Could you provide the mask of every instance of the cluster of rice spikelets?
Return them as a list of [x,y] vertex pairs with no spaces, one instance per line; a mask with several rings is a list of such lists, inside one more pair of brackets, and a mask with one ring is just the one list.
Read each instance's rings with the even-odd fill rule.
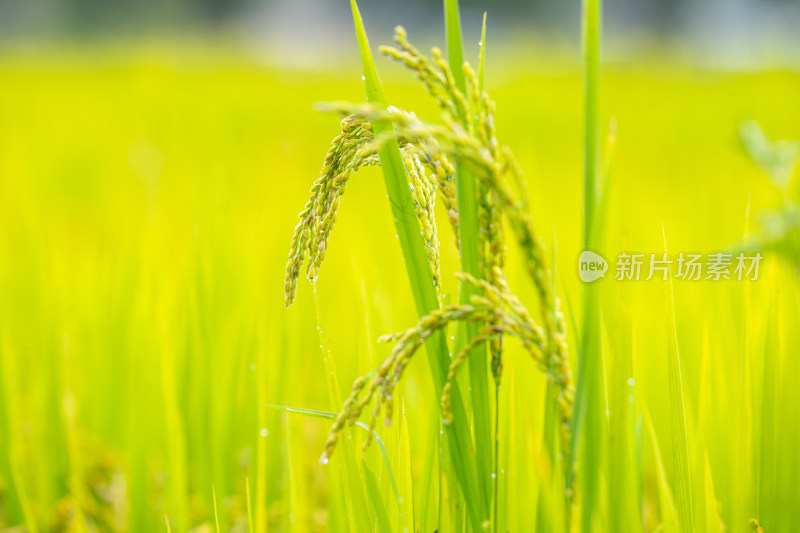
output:
[[[335,215],[336,206],[348,174],[365,164],[379,164],[377,153],[388,140],[397,139],[402,152],[422,234],[429,248],[429,262],[438,287],[438,243],[433,216],[434,192],[438,190],[456,235],[458,228],[454,184],[454,161],[478,179],[478,207],[481,280],[461,273],[457,277],[481,289],[482,295],[474,296],[468,305],[447,305],[425,317],[413,328],[380,339],[397,341],[390,355],[374,373],[358,380],[333,425],[322,459],[329,457],[345,424],[354,422],[371,401],[375,401],[369,425],[372,430],[383,406],[387,423],[391,421],[394,389],[413,354],[433,332],[444,329],[453,321],[469,321],[481,324],[480,333],[452,359],[442,398],[443,419],[450,422],[450,386],[470,349],[485,342],[490,346],[492,374],[499,387],[502,370],[503,336],[517,338],[557,390],[562,452],[570,449],[570,427],[574,398],[574,387],[568,360],[565,323],[545,258],[545,249],[532,224],[522,174],[511,151],[497,142],[494,119],[495,104],[480,87],[473,69],[467,62],[463,68],[468,90],[466,95],[457,89],[451,69],[436,47],[430,60],[408,42],[405,30],[398,26],[394,37],[398,47],[381,47],[381,52],[409,67],[442,110],[442,124],[422,123],[414,114],[391,108],[341,103],[328,104],[324,109],[344,115],[342,134],[336,138],[295,231],[286,278],[286,303],[290,305],[305,251],[309,254],[309,279],[315,277]],[[538,292],[540,326],[510,290],[504,276],[505,256],[504,222],[510,228],[523,256],[525,269]],[[373,121],[389,119],[394,129],[375,136],[367,125]]]
[[[302,266],[307,261],[307,276],[311,283],[315,281],[324,258],[329,238],[336,221],[340,199],[350,176],[361,168],[380,164],[377,151],[364,149],[373,138],[371,119],[379,118],[382,113],[368,105],[353,107],[353,112],[341,120],[341,132],[332,141],[318,179],[312,185],[309,198],[298,218],[291,243],[285,278],[285,306],[289,307],[293,303]],[[425,240],[429,264],[437,291],[440,295],[439,241],[435,217],[435,206],[438,190],[454,231],[457,236],[457,218],[453,166],[443,154],[420,154],[414,145],[400,139],[401,151],[420,229]],[[389,114],[406,115],[407,120],[416,121],[414,114],[407,114],[392,107]]]
[[[433,64],[408,42],[405,30],[397,27],[394,40],[400,48],[381,47],[383,53],[402,62],[416,74],[428,93],[434,97],[442,110],[445,128],[434,128],[429,134],[440,140],[439,144],[448,156],[470,167],[480,180],[478,204],[481,229],[482,274],[485,280],[498,287],[506,285],[503,273],[505,254],[501,216],[505,214],[524,256],[526,269],[538,290],[542,313],[542,320],[548,344],[545,369],[548,377],[557,387],[563,449],[569,449],[569,426],[574,398],[573,386],[566,345],[566,328],[559,302],[552,290],[550,276],[544,255],[544,246],[536,235],[529,213],[522,174],[510,149],[501,147],[497,140],[494,119],[496,107],[486,91],[481,91],[474,71],[468,62],[463,68],[469,94],[465,97],[457,88],[447,62],[442,59],[441,52],[436,48],[432,49]],[[490,344],[493,374],[498,384],[502,368],[502,335],[494,335]],[[517,190],[512,190],[506,178],[517,184]]]
[[309,198],[299,216],[291,244],[285,279],[285,304],[288,308],[294,300],[296,292],[296,284],[304,261],[308,259],[307,276],[313,282],[316,278],[320,266],[324,258],[328,239],[336,220],[339,201],[351,173],[361,167],[375,162],[359,157],[358,149],[371,138],[371,124],[362,117],[354,115],[341,120],[341,133],[334,138],[328,151],[319,177],[312,186]]
[[374,398],[376,400],[370,418],[368,436],[364,444],[365,449],[370,443],[372,438],[372,431],[375,427],[381,408],[385,407],[385,421],[387,425],[391,424],[393,409],[393,396],[395,387],[415,352],[436,331],[442,330],[451,322],[459,320],[479,322],[485,322],[488,317],[489,310],[483,308],[470,306],[448,305],[423,318],[415,327],[402,332],[381,337],[378,342],[396,342],[391,354],[384,360],[382,364],[369,375],[356,380],[350,395],[344,404],[333,424],[321,461],[325,462],[334,450],[340,431],[348,424],[352,425]]
[[368,424],[370,430],[363,447],[368,447],[382,407],[386,424],[391,425],[395,388],[414,354],[434,332],[442,330],[457,321],[482,323],[481,333],[452,358],[441,400],[445,423],[451,423],[450,403],[451,385],[471,348],[498,336],[506,335],[516,338],[531,355],[539,367],[545,369],[544,349],[546,343],[541,329],[533,320],[527,310],[505,285],[501,288],[468,275],[460,273],[456,276],[484,290],[484,296],[473,296],[470,305],[448,305],[422,318],[416,326],[400,332],[382,336],[378,342],[396,342],[391,353],[373,373],[355,381],[351,393],[333,424],[322,458],[323,463],[333,453],[340,432],[346,425],[355,423],[366,407],[375,400]]
[[412,194],[412,200],[414,204],[416,216],[425,242],[429,265],[441,304],[441,284],[439,246],[435,216],[435,205],[437,186],[435,174],[426,175],[426,170],[419,157],[415,154],[413,149],[407,148],[401,151],[405,168]]

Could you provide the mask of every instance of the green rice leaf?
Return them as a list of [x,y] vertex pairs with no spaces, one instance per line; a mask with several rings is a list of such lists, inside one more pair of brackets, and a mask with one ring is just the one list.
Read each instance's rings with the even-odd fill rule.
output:
[[777,452],[776,443],[780,438],[778,434],[780,430],[775,415],[780,412],[778,399],[781,393],[781,382],[778,378],[778,366],[780,354],[780,346],[778,330],[779,314],[776,304],[772,304],[769,311],[765,335],[761,393],[761,410],[758,448],[758,483],[756,487],[756,500],[757,504],[756,515],[769,527],[770,518],[779,514],[779,510],[775,507],[774,502],[779,499],[780,495],[776,488],[777,468],[775,457]]
[[440,491],[439,460],[441,452],[439,425],[438,417],[432,416],[428,435],[431,440],[427,445],[422,473],[419,512],[420,531],[434,531],[439,530],[439,515],[437,511],[437,506]]
[[219,521],[217,501],[215,489],[212,484],[212,491],[213,505],[214,513],[215,527],[216,533],[220,533],[220,525]]
[[389,518],[382,499],[378,482],[374,474],[369,468],[363,457],[361,464],[364,478],[371,507],[375,515],[375,521],[377,525],[377,530],[381,533],[391,533],[391,528]]
[[[581,531],[588,533],[593,529],[593,519],[597,512],[603,439],[602,434],[604,415],[602,397],[603,385],[602,348],[600,324],[600,300],[598,283],[584,286],[582,331],[573,426],[573,442],[568,463],[568,487],[573,486],[574,466],[582,442],[584,443],[581,464],[582,480],[580,485],[582,506],[581,515]],[[596,217],[599,182],[599,109],[600,59],[602,0],[583,0],[583,30],[584,136],[584,177],[583,181],[584,209],[584,249],[597,251],[599,227]]]
[[245,477],[246,491],[246,497],[248,524],[248,533],[255,533],[253,518],[253,514],[251,502],[251,495],[249,477]]
[[449,63],[458,88],[463,92],[466,85],[463,69],[464,60],[461,27],[458,0],[444,0],[444,10],[448,57]]
[[[671,275],[666,282],[666,299],[668,322],[668,372],[669,376],[670,420],[673,449],[673,481],[678,513],[679,524],[682,532],[687,533],[692,533],[694,529],[692,502],[691,475],[690,470],[688,441],[685,416],[682,380],[675,319],[673,285]],[[662,224],[662,233],[664,237],[664,248],[667,252],[667,244]]]
[[480,46],[479,47],[479,58],[478,81],[480,91],[484,90],[485,57],[486,31],[487,13],[484,11],[482,22]]
[[678,514],[666,471],[655,432],[649,412],[645,406],[644,413],[644,419],[652,445],[655,462],[658,486],[660,517],[661,528],[667,532],[678,531]]
[[[393,215],[418,313],[421,317],[438,308],[439,304],[428,263],[424,241],[420,233],[400,151],[396,140],[391,140],[380,149],[379,156]],[[454,473],[467,503],[467,508],[473,529],[479,530],[488,512],[477,477],[474,453],[471,449],[472,440],[462,398],[458,386],[453,386],[451,396],[451,409],[454,422],[446,426],[446,430]],[[372,56],[363,23],[355,0],[351,0],[355,30],[361,56],[364,78],[368,101],[386,106],[386,101]],[[449,356],[445,337],[440,331],[430,336],[426,344],[430,366],[436,388],[436,398],[440,397],[449,366]],[[392,130],[391,122],[377,119],[373,125],[375,135]]]
[[[289,413],[302,414],[302,415],[316,418],[331,419],[336,419],[336,413],[327,411],[315,410],[285,406],[270,404],[263,404],[267,407],[284,411]],[[375,436],[377,440],[379,437],[376,432]],[[356,424],[360,424],[357,421]]]
[[414,500],[414,488],[412,468],[411,441],[408,428],[408,419],[406,415],[405,401],[402,399],[400,408],[402,413],[401,422],[399,430],[399,444],[400,448],[399,453],[399,494],[402,496],[398,503],[401,514],[403,528],[409,531],[413,531],[415,527]]
[[624,531],[628,532],[641,531],[642,525],[638,503],[639,485],[636,473],[635,406],[635,385],[632,355],[632,330],[629,298],[628,291],[623,290],[618,299],[617,306],[619,313],[613,348],[609,388],[609,463],[608,468],[609,486],[615,488],[609,491],[609,523],[611,531]]
[[[31,501],[28,495],[29,490],[23,477],[20,472],[20,465],[23,464],[24,448],[19,442],[11,438],[14,431],[21,433],[20,406],[22,395],[19,389],[18,371],[17,366],[19,358],[13,356],[9,357],[8,353],[12,353],[7,335],[2,335],[0,347],[0,449],[4,450],[0,458],[0,477],[6,468],[12,484],[11,494],[16,493],[28,533],[38,533],[38,528]],[[10,507],[9,502],[4,502],[6,513]]]
[[705,531],[708,533],[723,533],[722,523],[718,513],[718,502],[715,494],[711,470],[708,458],[708,454],[705,450],[704,457],[704,487],[705,521]]
[[[468,362],[476,453],[478,482],[476,488],[482,507],[482,517],[488,517],[490,513],[492,486],[492,469],[491,410],[489,394],[490,378],[485,344],[481,344],[470,351]],[[476,278],[481,279],[479,236],[480,232],[477,201],[477,181],[474,175],[466,170],[457,159],[456,164],[456,197],[459,216],[459,235],[461,258],[461,270]],[[458,0],[444,0],[448,58],[458,89],[466,95],[466,84],[463,68],[464,61]],[[472,296],[480,291],[472,284],[462,280],[459,292],[459,304],[469,304]],[[478,323],[470,322],[465,326],[467,342],[480,335]],[[471,117],[461,117],[465,125]],[[459,351],[462,346],[456,344],[454,351]]]
[[[359,464],[359,456],[354,441],[349,437],[351,429],[347,428],[342,435],[342,449],[339,458],[342,462],[339,465],[342,478],[342,486],[345,498],[350,508],[350,516],[355,527],[360,530],[367,530],[372,522],[368,506],[367,488]],[[331,405],[340,405],[342,401],[342,395],[338,385],[337,373],[332,354],[321,321],[321,312],[319,299],[315,283],[314,288],[314,297],[319,345],[322,350],[328,384],[328,392]],[[300,513],[302,509],[294,512]]]
[[[281,410],[289,413],[300,414],[305,416],[332,420],[336,418],[337,413],[326,411],[316,410],[269,404],[265,404],[266,407]],[[399,500],[399,492],[391,466],[391,462],[384,442],[381,438],[377,431],[373,431],[373,437],[381,453],[395,495]],[[368,432],[369,426],[357,420],[354,424]]]

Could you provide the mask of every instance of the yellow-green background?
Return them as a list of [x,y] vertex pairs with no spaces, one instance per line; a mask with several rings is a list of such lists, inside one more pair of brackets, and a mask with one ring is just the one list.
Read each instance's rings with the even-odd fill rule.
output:
[[[283,309],[283,269],[295,221],[339,120],[312,110],[314,101],[364,99],[355,57],[316,71],[269,67],[243,53],[161,45],[145,50],[9,52],[0,58],[0,530],[21,524],[59,532],[58,516],[98,504],[97,486],[116,487],[105,520],[121,531],[164,531],[166,514],[174,531],[213,526],[213,484],[223,531],[246,527],[245,479],[249,477],[254,520],[271,531],[346,531],[351,526],[340,456],[324,467],[317,463],[330,422],[271,410],[265,403],[335,411],[350,382],[371,369],[390,348],[373,342],[381,334],[413,325],[416,318],[379,170],[367,169],[352,177],[317,285],[318,319],[311,284],[301,279],[297,304]],[[605,65],[602,92],[604,130],[613,116],[618,134],[611,172],[607,258],[621,251],[662,252],[662,221],[671,252],[713,253],[742,238],[750,212],[778,205],[779,197],[739,144],[738,124],[753,117],[775,138],[800,138],[800,74],[786,71],[713,71],[655,57]],[[702,520],[706,453],[721,516],[730,530],[741,531],[756,516],[769,531],[789,531],[798,521],[800,396],[794,383],[798,374],[798,290],[795,266],[768,254],[757,282],[675,283],[675,300],[697,521]],[[546,49],[520,44],[525,53],[489,52],[486,85],[497,101],[499,139],[513,148],[528,176],[534,220],[550,251],[556,235],[559,286],[569,315],[580,317],[576,264],[581,238],[581,84],[578,57],[549,57]],[[641,419],[643,516],[648,532],[662,521],[658,465],[647,420],[651,420],[668,480],[671,464],[664,287],[661,282],[618,284],[609,276],[603,283],[609,370],[621,290],[632,300],[635,410]],[[508,350],[501,398],[502,500],[510,531],[530,531],[545,465],[541,441],[545,381],[528,357],[515,347]],[[432,384],[421,354],[401,386],[405,422],[382,429],[405,500],[404,520],[422,504],[412,490],[435,434]],[[435,109],[410,75],[381,59],[388,98],[433,120]],[[445,219],[440,219],[445,290],[453,293],[457,257]],[[378,476],[393,522],[401,523],[375,447],[364,455]],[[526,303],[535,308],[534,291],[518,268],[512,246],[509,281]]]

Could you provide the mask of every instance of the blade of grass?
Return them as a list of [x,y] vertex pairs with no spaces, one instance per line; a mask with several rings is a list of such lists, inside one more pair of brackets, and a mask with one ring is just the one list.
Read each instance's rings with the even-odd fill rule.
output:
[[251,502],[250,484],[249,476],[245,478],[247,507],[248,525],[248,533],[255,533],[253,518],[253,514]]
[[220,526],[218,514],[218,511],[216,495],[214,486],[212,483],[212,494],[213,502],[214,514],[216,533],[220,533]]
[[561,505],[559,501],[563,502],[562,494],[563,488],[554,483],[555,477],[554,472],[550,472],[548,476],[544,474],[540,477],[540,483],[537,496],[536,521],[536,531],[564,531],[564,525],[563,520],[564,514],[561,510]]
[[[351,507],[354,524],[358,530],[368,530],[372,521],[370,517],[366,484],[359,463],[359,455],[354,442],[350,437],[351,429],[347,428],[341,440],[342,449],[340,468],[343,481],[343,489]],[[328,383],[328,392],[331,405],[341,405],[343,398],[339,388],[336,369],[334,364],[333,355],[323,328],[321,319],[322,315],[316,283],[313,289],[319,345],[322,351],[325,365],[325,373]],[[324,454],[321,460],[325,465],[329,460]]]
[[[692,502],[691,477],[689,461],[689,451],[684,406],[684,401],[675,316],[672,277],[668,276],[666,287],[666,301],[668,317],[668,349],[670,420],[673,448],[673,479],[680,529],[685,533],[692,533],[694,529]],[[662,223],[662,234],[664,241],[664,251],[668,252],[665,233]]]
[[[542,431],[544,444],[544,450],[546,454],[545,460],[552,469],[558,461],[555,454],[558,448],[556,428],[557,424],[556,401],[553,397],[553,392],[549,382],[545,392],[545,411]],[[554,521],[552,499],[551,480],[545,479],[539,489],[536,514],[537,520],[537,531],[551,531],[556,530],[553,526]]]
[[[162,366],[162,374],[161,378],[164,403],[164,414],[166,422],[166,430],[168,457],[170,472],[168,508],[175,522],[177,531],[185,531],[189,529],[188,519],[186,515],[188,490],[186,484],[186,443],[175,384],[175,355],[173,350],[166,350],[161,358]],[[170,342],[165,337],[164,342]]]
[[[391,140],[380,149],[379,156],[393,215],[418,313],[423,316],[438,308],[438,300],[428,264],[423,238],[419,230],[397,140]],[[453,422],[445,427],[449,444],[448,448],[460,488],[464,495],[473,529],[478,532],[486,516],[485,511],[486,507],[481,495],[471,445],[472,441],[459,387],[453,386],[451,395]],[[351,0],[355,30],[361,56],[367,100],[386,107],[386,102],[360,14],[355,0]],[[436,388],[436,399],[440,397],[449,366],[449,356],[444,333],[436,332],[426,342],[429,364]],[[393,129],[390,122],[379,120],[372,126],[376,135]]]
[[[326,411],[300,408],[270,404],[263,404],[267,407],[284,411],[288,413],[300,414],[309,417],[333,420],[337,417],[337,413]],[[383,460],[387,469],[387,474],[389,477],[396,498],[401,498],[392,469],[389,455],[384,443],[377,431],[373,431],[373,438],[378,446]],[[354,424],[368,432],[369,426],[357,420]]]
[[0,426],[0,447],[5,448],[4,456],[0,460],[6,464],[13,488],[11,493],[16,492],[17,497],[28,533],[39,533],[31,502],[28,496],[28,488],[20,471],[20,467],[23,463],[23,455],[24,445],[13,437],[24,434],[21,429],[23,425],[20,421],[19,408],[19,399],[23,397],[18,388],[19,383],[16,362],[18,356],[12,351],[11,342],[4,333],[0,347],[0,408],[6,412],[0,411],[0,424],[5,413],[5,427]]
[[736,437],[734,442],[735,452],[736,483],[734,485],[734,500],[732,524],[733,531],[744,531],[746,522],[755,516],[757,504],[755,498],[756,477],[754,456],[756,452],[754,405],[753,407],[754,385],[753,367],[754,359],[753,321],[756,315],[752,308],[750,283],[744,285],[744,301],[742,319],[742,327],[743,333],[738,375],[737,398]]
[[[256,477],[255,488],[255,531],[262,531],[266,529],[267,516],[266,505],[267,499],[268,473],[267,469],[268,465],[267,439],[259,433],[256,446],[256,464],[255,473]],[[267,370],[269,366],[267,362],[267,350],[262,347],[258,351],[256,395],[260,407],[265,403],[268,386],[266,382],[268,378]],[[267,429],[267,414],[265,409],[259,407],[257,416],[258,420],[258,428]]]
[[37,533],[39,531],[33,511],[33,508],[27,494],[27,488],[24,483],[22,475],[20,474],[19,459],[12,459],[12,451],[9,446],[9,468],[12,481],[17,492],[24,519],[25,529],[26,533]]
[[[558,456],[560,452],[560,446],[558,432],[557,393],[552,383],[548,380],[545,392],[545,398],[544,402],[545,410],[543,430],[544,450],[546,454],[545,460],[550,467],[551,479],[547,486],[540,487],[536,511],[537,521],[537,531],[547,531],[560,530],[553,527],[555,522],[554,513],[555,503],[553,499],[555,494],[564,494],[563,487],[563,470],[560,466]],[[558,263],[558,240],[554,229],[553,234],[553,246],[552,263],[553,267],[552,288],[554,298],[558,297],[557,281]],[[555,478],[557,468],[561,475],[560,479]],[[559,484],[561,485],[557,491],[552,488]],[[565,513],[570,511],[564,509]],[[565,517],[560,516],[559,520]]]
[[75,499],[74,514],[74,528],[76,533],[88,533],[85,511],[86,493],[81,476],[82,465],[81,461],[83,458],[79,450],[77,433],[75,423],[75,416],[74,397],[64,383],[64,404],[62,410],[63,422],[65,426],[67,453],[69,460],[69,488]]
[[484,90],[485,58],[486,30],[487,16],[487,12],[484,12],[482,20],[481,34],[481,38],[479,46],[479,61],[478,80],[479,88],[482,92]]
[[[336,413],[322,410],[316,410],[286,406],[271,404],[264,404],[265,406],[270,408],[284,411],[288,413],[300,414],[314,418],[329,419],[335,419],[337,415]],[[379,435],[375,431],[374,436],[378,443]],[[356,425],[368,427],[357,421]]]
[[636,503],[638,507],[638,516],[641,517],[640,529],[644,527],[644,485],[642,481],[643,476],[642,473],[643,469],[642,465],[643,461],[643,440],[642,436],[643,430],[643,414],[640,412],[636,419],[634,430],[634,477],[636,481]]
[[398,503],[402,516],[402,528],[406,531],[412,531],[415,529],[414,502],[414,488],[412,470],[412,463],[411,440],[409,435],[408,422],[405,406],[405,401],[401,400],[400,410],[402,415],[399,430],[399,462],[398,466],[400,470],[399,477],[399,489],[400,499]]
[[378,482],[374,474],[369,468],[365,460],[362,458],[361,466],[371,507],[375,516],[375,521],[377,525],[377,530],[382,533],[391,533],[391,528],[388,515],[381,497],[381,493]]
[[502,388],[502,394],[505,399],[505,415],[501,420],[501,433],[506,436],[501,445],[501,467],[498,473],[500,480],[498,499],[502,506],[503,511],[499,514],[497,526],[498,531],[511,531],[516,529],[519,524],[518,520],[521,515],[518,503],[521,499],[525,499],[525,509],[529,508],[525,492],[520,490],[518,481],[530,463],[530,458],[527,447],[523,445],[523,439],[516,437],[521,426],[514,421],[519,419],[517,414],[520,408],[517,402],[516,393],[516,382],[517,378],[514,373],[509,372],[505,384]]
[[[500,457],[500,387],[495,385],[494,412],[494,455],[492,463],[493,481],[491,489],[491,500],[492,522],[495,531],[504,531],[503,527],[500,523],[499,514],[500,482],[501,478]],[[479,90],[484,91],[486,40],[486,32],[487,14],[485,11],[482,18],[481,35],[481,39],[479,45],[479,57],[478,80]]]
[[583,183],[584,205],[584,243],[587,250],[595,243],[596,233],[593,233],[593,224],[596,223],[595,213],[599,206],[597,201],[601,185],[599,181],[600,147],[600,132],[599,115],[600,63],[602,28],[602,0],[583,0],[583,73],[584,95],[584,179]]
[[694,470],[692,482],[694,487],[702,487],[702,490],[695,490],[693,494],[694,500],[693,504],[695,511],[697,524],[707,524],[707,496],[706,492],[708,482],[706,469],[698,466],[706,464],[709,443],[713,442],[713,436],[718,416],[714,409],[712,386],[718,386],[719,381],[712,368],[713,360],[708,324],[704,322],[703,326],[697,415],[692,433],[699,444],[695,446],[690,457],[693,464],[698,465]]
[[[493,450],[491,439],[491,409],[489,395],[489,371],[485,344],[481,344],[470,351],[468,362],[477,464],[478,490],[483,506],[483,516],[490,516],[492,481],[491,477]],[[482,278],[479,242],[479,226],[477,196],[478,192],[476,177],[456,160],[455,188],[459,222],[459,236],[461,260],[461,270],[478,279]],[[447,41],[448,59],[457,87],[463,94],[467,94],[463,68],[464,60],[458,0],[444,0],[444,10]],[[459,293],[459,304],[469,304],[472,296],[479,292],[473,284],[461,281]],[[465,328],[468,341],[480,335],[480,324],[468,321]],[[464,124],[471,121],[472,117],[461,117]],[[484,56],[484,48],[482,40],[480,56]],[[455,346],[454,351],[460,351],[461,346]]]
[[428,434],[431,441],[427,444],[422,476],[422,484],[420,496],[419,517],[420,531],[440,531],[439,514],[436,510],[440,488],[439,462],[441,451],[438,417],[434,415],[430,417],[430,430]]
[[[742,289],[741,323],[739,328],[742,332],[738,373],[738,379],[736,385],[736,422],[734,444],[735,477],[736,481],[733,485],[733,504],[731,512],[730,525],[732,531],[747,531],[747,521],[755,516],[757,505],[754,488],[757,485],[754,456],[756,452],[754,411],[753,368],[755,350],[754,345],[753,323],[758,315],[753,309],[750,283],[744,283]],[[751,222],[751,200],[749,195],[745,210],[743,234],[743,242],[746,246],[751,244],[752,238],[750,234]]]
[[708,458],[708,454],[705,450],[704,457],[704,496],[705,518],[705,531],[708,533],[722,533],[721,521],[718,513],[717,500],[715,494],[711,470]]
[[[283,429],[285,436],[285,446],[284,453],[287,458],[286,465],[287,472],[286,481],[286,504],[289,512],[285,513],[281,524],[284,529],[288,531],[294,531],[295,527],[294,522],[296,516],[296,502],[298,498],[297,494],[296,483],[294,482],[296,465],[292,461],[293,441],[290,425],[289,417],[284,417],[283,421]],[[348,526],[349,524],[349,517],[353,514],[351,509],[348,507]],[[349,506],[350,500],[345,497],[344,499]]]
[[639,514],[635,461],[635,415],[632,346],[632,334],[630,306],[628,292],[624,288],[619,296],[617,306],[619,312],[616,336],[614,345],[610,384],[609,451],[609,485],[615,488],[609,492],[609,523],[611,531],[621,531],[632,532],[641,530],[641,520]]
[[775,443],[777,430],[776,415],[779,411],[780,380],[778,378],[778,359],[780,352],[780,346],[778,330],[778,319],[780,313],[777,307],[779,298],[776,290],[775,303],[770,306],[767,325],[763,363],[763,374],[761,392],[761,416],[759,449],[757,455],[759,459],[758,470],[758,481],[756,487],[756,516],[763,527],[771,529],[775,527],[772,517],[778,515],[774,506],[773,502],[777,501],[779,495],[775,489],[776,469],[775,459],[776,453]]
[[463,69],[464,59],[463,52],[462,35],[458,0],[444,0],[444,7],[445,25],[448,55],[448,61],[450,65],[456,85],[460,90],[466,94],[465,89],[466,83]]
[[570,465],[571,471],[568,486],[572,487],[574,480],[574,464],[580,450],[581,454],[581,482],[579,486],[582,504],[581,519],[581,531],[589,532],[593,530],[592,522],[597,502],[596,497],[599,491],[600,471],[604,449],[603,429],[604,425],[603,370],[598,287],[594,285],[585,287],[583,327],[581,346],[581,361],[576,388],[576,404]]
[[536,514],[537,531],[564,531],[566,526],[566,518],[569,511],[564,505],[564,474],[562,464],[557,455],[560,449],[556,398],[553,396],[554,392],[549,386],[546,390],[544,425],[542,430],[544,437],[544,442],[540,454],[544,456],[541,461],[534,463],[540,465],[536,476],[540,481],[537,497]]
[[665,531],[673,531],[677,529],[675,526],[678,521],[676,507],[661,454],[649,411],[645,405],[644,414],[644,419],[653,448],[656,470],[658,486],[660,515],[661,528]]
[[[602,361],[599,316],[599,284],[585,284],[583,296],[584,301],[578,377],[576,391],[575,415],[573,419],[573,443],[568,464],[568,487],[572,487],[574,475],[574,465],[581,440],[586,444],[581,464],[582,480],[580,485],[582,506],[581,517],[581,531],[587,533],[592,530],[592,520],[596,511],[602,450],[602,433],[603,417],[601,397],[602,393]],[[598,251],[596,219],[599,165],[599,104],[600,58],[602,0],[583,0],[583,35],[584,133],[584,165],[583,188],[584,223],[584,249]]]
[[497,445],[495,470],[497,482],[495,486],[496,491],[494,495],[495,507],[497,511],[496,521],[494,525],[496,531],[504,532],[509,530],[509,524],[513,511],[510,500],[511,496],[509,488],[509,468],[513,457],[517,452],[518,443],[513,438],[509,426],[516,424],[514,415],[515,401],[512,392],[512,380],[509,379],[504,387],[498,393],[497,405],[503,405],[505,416],[501,417],[497,416],[496,435],[503,435],[507,437],[501,442],[496,439]]

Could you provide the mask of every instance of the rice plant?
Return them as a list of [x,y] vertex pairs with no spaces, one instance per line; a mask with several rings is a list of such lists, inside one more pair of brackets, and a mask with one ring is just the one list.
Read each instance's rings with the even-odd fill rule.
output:
[[[603,322],[598,285],[584,285],[576,398],[567,343],[568,334],[543,240],[533,225],[522,172],[510,149],[498,142],[495,125],[496,105],[484,87],[486,19],[484,15],[478,70],[463,58],[458,2],[445,0],[448,60],[435,46],[428,57],[411,44],[405,28],[396,27],[393,46],[381,46],[379,52],[410,69],[441,112],[439,123],[420,121],[414,113],[387,105],[355,0],[351,2],[368,97],[367,104],[330,103],[318,107],[342,116],[341,132],[332,142],[321,171],[295,229],[286,270],[285,293],[287,307],[294,300],[301,267],[307,262],[306,277],[315,284],[336,218],[345,183],[363,166],[381,166],[420,320],[415,326],[380,337],[379,342],[395,343],[390,355],[370,373],[357,379],[333,423],[320,462],[327,465],[345,429],[366,413],[364,451],[371,442],[380,418],[390,427],[395,416],[398,385],[417,351],[426,345],[454,470],[446,470],[463,495],[470,529],[498,530],[498,487],[486,474],[497,469],[502,414],[498,393],[490,416],[485,374],[488,369],[497,392],[501,388],[505,340],[516,339],[547,378],[548,423],[559,428],[546,442],[553,468],[559,471],[562,517],[553,518],[553,501],[539,497],[538,528],[570,530],[573,516],[579,519],[579,530],[589,532],[608,527],[625,532],[643,528],[642,509],[635,504],[637,475],[631,462],[632,418],[609,434],[604,361]],[[602,3],[598,0],[584,1],[584,208],[583,249],[603,250],[608,169],[601,173],[599,102]],[[672,426],[674,465],[668,496],[675,512],[673,525],[683,532],[695,531],[685,408],[671,280],[667,287],[670,418]],[[442,305],[439,234],[434,213],[438,199],[443,205],[461,257],[459,303]],[[536,288],[536,312],[532,314],[510,288],[505,275],[507,230],[520,253],[528,280]],[[600,478],[607,471],[625,485],[624,494],[603,511],[607,479]],[[469,408],[466,412],[457,374],[469,363]],[[751,152],[764,161],[764,141],[748,143]],[[781,170],[784,187],[792,170]],[[451,334],[462,323],[465,336]],[[624,439],[609,448],[609,439]],[[626,411],[623,400],[615,406]]]
[[[415,352],[426,343],[432,356],[448,366],[436,374],[442,414],[452,451],[475,441],[477,485],[467,475],[458,479],[467,500],[471,523],[474,529],[490,527],[491,446],[481,446],[482,430],[489,431],[488,397],[484,397],[487,365],[480,351],[489,346],[494,387],[501,387],[503,337],[516,338],[554,385],[563,458],[570,447],[570,425],[574,392],[566,344],[566,324],[553,291],[544,245],[534,229],[525,203],[509,184],[514,183],[524,189],[521,172],[510,150],[497,141],[494,124],[495,104],[480,85],[476,71],[467,61],[460,65],[458,78],[438,48],[433,48],[429,59],[409,42],[404,27],[395,29],[396,47],[381,47],[381,53],[400,62],[415,74],[442,112],[441,124],[422,123],[413,113],[382,105],[381,90],[355,3],[353,7],[370,103],[353,105],[338,103],[324,107],[343,116],[341,133],[333,140],[321,172],[295,230],[286,271],[285,293],[287,306],[293,301],[301,265],[308,260],[307,277],[314,283],[336,218],[339,200],[349,176],[363,166],[379,164],[383,167],[410,278],[422,317],[415,327],[380,338],[396,343],[391,355],[369,375],[358,379],[334,423],[320,462],[327,463],[345,424],[353,424],[371,403],[375,404],[369,416],[367,446],[382,409],[386,426],[391,424],[394,413],[395,388]],[[462,303],[441,307],[438,234],[433,214],[438,190],[462,254]],[[505,251],[504,222],[509,225],[525,259],[525,268],[539,296],[539,323],[508,287],[503,270]],[[475,435],[470,437],[455,377],[467,357],[473,357],[472,404]],[[455,347],[449,362],[443,356],[442,333],[457,322],[467,323],[468,343]],[[457,469],[466,469],[467,454],[455,452],[453,459]],[[447,10],[450,23],[458,33],[457,10]]]
[[[411,22],[385,35],[387,46],[369,46],[365,28],[379,22],[352,4],[355,39],[342,35],[358,68],[341,58],[307,72],[290,49],[275,64],[238,46],[128,43],[117,48],[32,47],[19,55],[0,49],[0,421],[0,533],[228,532],[679,532],[793,531],[800,515],[794,500],[800,491],[798,353],[798,142],[800,74],[763,65],[752,71],[718,70],[642,47],[632,56],[603,58],[601,2],[584,2],[582,47],[560,49],[548,35],[509,33],[492,5],[482,20],[446,0],[443,31],[433,35]],[[675,276],[684,255],[763,255],[757,279],[687,280]],[[615,254],[672,258],[672,277],[637,282],[616,278]],[[576,256],[586,249],[608,260],[606,276],[587,283],[576,272]],[[294,43],[300,52],[318,51],[320,44]]]

